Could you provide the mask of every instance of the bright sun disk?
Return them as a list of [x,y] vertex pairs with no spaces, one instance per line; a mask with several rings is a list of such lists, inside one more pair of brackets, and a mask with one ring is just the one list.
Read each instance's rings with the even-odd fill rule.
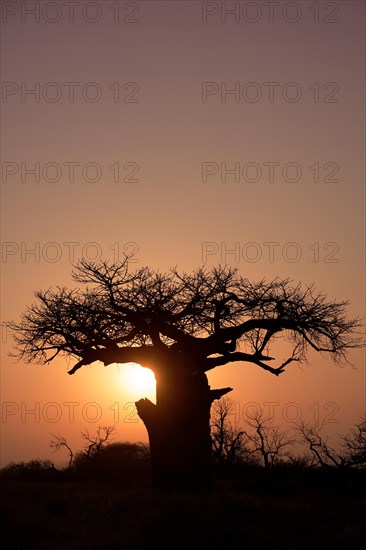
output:
[[134,391],[150,393],[155,391],[156,382],[154,374],[150,369],[142,367],[141,365],[134,363],[129,363],[121,366],[121,372],[123,375],[123,382],[126,388]]

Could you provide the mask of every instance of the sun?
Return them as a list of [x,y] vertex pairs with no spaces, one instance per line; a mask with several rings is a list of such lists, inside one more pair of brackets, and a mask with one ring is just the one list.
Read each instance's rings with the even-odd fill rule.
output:
[[131,391],[142,393],[151,394],[155,393],[156,386],[156,382],[154,374],[150,369],[142,367],[142,366],[136,363],[128,363],[121,366],[121,373],[123,377],[123,383],[125,387]]

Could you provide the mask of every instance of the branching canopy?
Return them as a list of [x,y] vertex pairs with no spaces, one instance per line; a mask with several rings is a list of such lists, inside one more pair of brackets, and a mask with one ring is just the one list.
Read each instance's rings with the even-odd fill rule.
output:
[[[106,365],[112,363],[134,362],[157,369],[162,360],[173,364],[181,357],[189,368],[205,371],[236,361],[250,362],[276,375],[281,374],[290,362],[305,360],[310,348],[322,353],[329,352],[335,361],[347,360],[347,350],[364,345],[356,330],[360,327],[359,319],[348,319],[346,312],[348,302],[333,302],[310,286],[292,285],[291,281],[277,279],[253,283],[239,275],[237,269],[220,266],[209,271],[201,267],[191,274],[179,273],[175,268],[166,273],[157,272],[145,267],[130,272],[127,257],[122,263],[80,261],[74,270],[73,279],[84,287],[71,290],[64,288],[35,292],[36,300],[23,314],[20,323],[12,322],[7,325],[14,331],[18,358],[43,363],[50,362],[60,353],[76,358],[77,362],[68,373],[73,374],[81,367],[99,360]],[[275,366],[268,348],[278,336],[290,344],[291,350],[286,360]]]

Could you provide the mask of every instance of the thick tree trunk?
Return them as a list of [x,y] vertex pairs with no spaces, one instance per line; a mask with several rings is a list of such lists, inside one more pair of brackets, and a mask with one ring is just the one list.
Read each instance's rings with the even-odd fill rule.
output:
[[210,408],[213,400],[218,398],[232,389],[218,390],[210,390],[206,375],[199,371],[176,366],[172,369],[165,369],[156,374],[157,382],[157,401],[156,405],[147,399],[143,399],[136,403],[138,413],[146,426],[149,436],[154,486],[164,489],[188,489],[211,488],[214,483],[212,464],[210,428]]

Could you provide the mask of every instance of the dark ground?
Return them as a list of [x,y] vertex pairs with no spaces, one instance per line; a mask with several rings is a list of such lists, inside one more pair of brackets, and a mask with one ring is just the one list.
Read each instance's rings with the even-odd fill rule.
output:
[[7,550],[20,549],[87,549],[94,550],[123,548],[134,549],[164,548],[178,549],[205,548],[215,549],[308,548],[361,548],[366,538],[366,475],[366,471],[334,472],[286,469],[268,472],[261,469],[248,469],[218,478],[216,489],[210,493],[162,493],[151,488],[147,475],[137,481],[125,476],[115,482],[72,479],[53,472],[35,479],[0,479],[1,496],[0,512],[2,548]]

